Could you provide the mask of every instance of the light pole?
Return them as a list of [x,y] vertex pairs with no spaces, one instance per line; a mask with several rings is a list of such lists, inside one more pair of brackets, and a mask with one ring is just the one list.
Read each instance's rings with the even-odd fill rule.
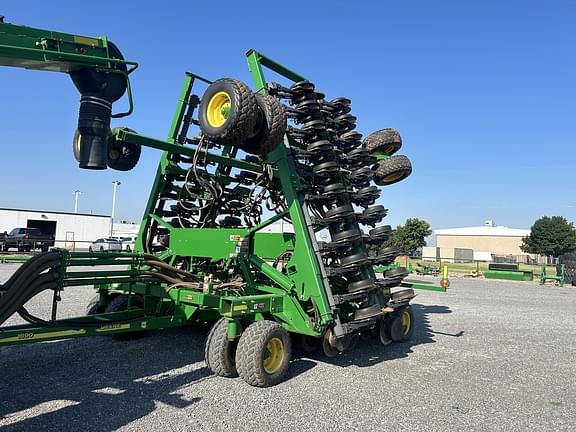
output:
[[113,234],[113,226],[115,213],[116,197],[116,193],[117,187],[122,183],[119,181],[115,180],[112,182],[113,186],[113,198],[112,205],[111,220],[110,235],[112,238]]
[[78,199],[81,192],[80,190],[75,190],[73,193],[75,197],[74,211],[75,215],[77,213],[78,205]]

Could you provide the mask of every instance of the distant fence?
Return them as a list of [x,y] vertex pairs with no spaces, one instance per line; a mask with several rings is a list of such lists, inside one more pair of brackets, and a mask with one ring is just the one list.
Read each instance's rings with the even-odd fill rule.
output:
[[[90,241],[83,241],[61,240],[54,240],[54,246],[52,247],[66,249],[70,251],[88,251],[89,246],[94,242]],[[35,254],[41,252],[41,247],[46,241],[38,242],[38,245],[34,244],[30,252],[21,252],[17,251],[17,247],[11,247],[8,251],[5,247],[0,240],[0,254]]]
[[528,255],[498,255],[492,254],[492,261],[451,258],[439,258],[434,256],[412,257],[415,259],[421,259],[425,261],[449,263],[466,263],[481,262],[504,263],[518,264],[541,265],[554,265],[558,264],[558,258],[550,256],[540,256],[532,257]]

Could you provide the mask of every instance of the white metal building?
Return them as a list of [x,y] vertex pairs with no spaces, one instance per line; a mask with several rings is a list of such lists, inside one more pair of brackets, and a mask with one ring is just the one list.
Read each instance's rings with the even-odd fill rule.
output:
[[[54,235],[56,247],[63,247],[72,250],[87,249],[90,243],[97,239],[110,236],[111,222],[110,216],[92,214],[60,212],[39,210],[19,209],[0,208],[0,232],[9,232],[13,229],[23,227],[38,228],[45,234]],[[122,235],[138,232],[139,225],[128,223],[114,223],[114,234]]]

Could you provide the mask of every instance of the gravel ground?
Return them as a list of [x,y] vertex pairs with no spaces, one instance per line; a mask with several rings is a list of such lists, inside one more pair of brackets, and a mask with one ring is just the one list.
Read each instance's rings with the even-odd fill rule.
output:
[[[289,379],[274,388],[263,389],[250,387],[241,380],[218,378],[211,375],[204,365],[203,352],[207,329],[200,327],[155,332],[144,338],[129,342],[117,342],[105,337],[98,337],[0,348],[0,431],[209,431],[226,430],[233,431],[346,430],[379,431],[383,430],[476,431],[576,430],[576,389],[574,385],[576,345],[576,288],[543,287],[533,283],[454,279],[448,293],[420,292],[414,303],[417,327],[412,342],[384,348],[370,338],[360,342],[356,349],[332,359],[325,359],[320,354],[300,355],[292,362]],[[69,289],[64,295],[64,315],[81,314],[92,295],[90,288]],[[6,280],[18,265],[0,265],[0,281]],[[31,310],[46,310],[48,298],[32,302]]]

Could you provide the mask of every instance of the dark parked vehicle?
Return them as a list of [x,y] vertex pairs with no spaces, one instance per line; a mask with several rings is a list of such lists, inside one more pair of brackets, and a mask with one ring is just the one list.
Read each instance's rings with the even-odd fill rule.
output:
[[2,232],[4,233],[0,233],[0,252],[4,251],[6,249],[5,244],[5,238],[7,234],[7,232]]
[[2,240],[4,244],[4,250],[7,250],[11,248],[17,248],[19,252],[26,251],[28,252],[34,249],[40,249],[43,251],[47,251],[50,247],[54,245],[54,239],[52,235],[48,234],[43,234],[39,228],[15,228]]

